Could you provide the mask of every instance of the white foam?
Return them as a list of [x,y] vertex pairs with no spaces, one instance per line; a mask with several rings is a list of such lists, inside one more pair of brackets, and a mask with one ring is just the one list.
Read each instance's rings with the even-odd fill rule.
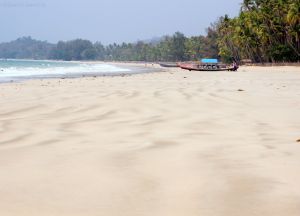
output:
[[62,65],[60,64],[59,66],[54,64],[43,63],[40,67],[36,66],[28,67],[29,66],[24,67],[19,65],[11,67],[5,67],[1,68],[1,63],[0,66],[0,78],[26,77],[35,76],[51,76],[60,75],[81,74],[100,74],[98,75],[105,74],[110,74],[124,72],[128,72],[132,70],[128,69],[122,68],[112,65],[104,64],[95,64],[75,63]]

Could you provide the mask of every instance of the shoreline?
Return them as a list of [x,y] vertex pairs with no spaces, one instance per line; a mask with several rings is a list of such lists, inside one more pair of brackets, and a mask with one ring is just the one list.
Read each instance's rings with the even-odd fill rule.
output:
[[[202,71],[203,72],[195,71],[191,72],[187,70],[184,70],[178,67],[176,68],[171,68],[161,67],[158,63],[146,62],[127,62],[105,61],[69,61],[70,63],[95,64],[105,64],[117,66],[125,68],[131,70],[128,72],[118,72],[110,73],[112,72],[104,73],[106,72],[96,73],[71,73],[67,75],[54,75],[56,74],[45,76],[34,75],[26,78],[22,77],[13,77],[13,79],[8,79],[4,81],[0,81],[0,84],[19,83],[35,80],[52,80],[75,79],[85,78],[108,77],[121,77],[141,74],[166,72],[173,73],[183,72],[188,74],[189,73],[246,73],[250,73],[253,71],[262,72],[262,73],[270,71],[281,72],[293,71],[294,73],[300,72],[300,68],[298,65],[294,66],[288,65],[281,66],[259,65],[244,65],[239,67],[238,71],[234,72],[224,71],[225,72],[216,71],[218,72],[210,71],[212,72]],[[51,61],[50,59],[45,61]],[[57,62],[56,60],[52,62]]]
[[[51,79],[71,79],[85,77],[112,76],[121,76],[132,75],[136,74],[145,73],[162,72],[163,70],[162,68],[156,67],[152,64],[152,67],[148,67],[147,64],[127,64],[108,62],[94,61],[96,62],[84,61],[69,61],[71,62],[69,63],[86,64],[103,64],[115,66],[119,66],[122,69],[127,69],[130,71],[110,72],[88,72],[90,73],[83,72],[79,73],[59,74],[45,74],[41,75],[21,76],[17,76],[4,78],[3,80],[0,80],[0,84],[2,83],[23,82],[29,80]],[[50,61],[53,62],[60,62],[58,61]]]

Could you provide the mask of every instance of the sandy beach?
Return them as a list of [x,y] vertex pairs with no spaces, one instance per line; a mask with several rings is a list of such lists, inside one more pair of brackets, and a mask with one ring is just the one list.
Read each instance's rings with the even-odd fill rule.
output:
[[[90,77],[71,79],[56,79],[34,80],[17,83],[0,84],[0,215],[9,216],[225,216],[300,216],[300,140],[300,102],[300,67],[241,67],[239,72],[191,72],[178,69],[165,69],[161,72],[113,77]],[[157,67],[150,64],[146,67]]]

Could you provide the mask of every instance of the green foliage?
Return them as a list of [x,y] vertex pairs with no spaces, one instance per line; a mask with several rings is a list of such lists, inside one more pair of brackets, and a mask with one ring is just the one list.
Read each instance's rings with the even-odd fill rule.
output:
[[290,61],[300,61],[300,0],[244,0],[239,16],[231,19],[226,16],[220,19],[217,29],[218,29],[218,45],[220,50],[220,54],[224,60],[233,57],[237,59],[250,59],[254,62],[267,62]]
[[52,49],[50,54],[50,58],[55,59],[59,59],[67,61],[74,60],[92,60],[96,59],[97,55],[97,50],[91,42],[87,40],[78,39],[66,42],[61,41]]
[[134,43],[124,43],[121,45],[113,44],[106,47],[101,47],[101,50],[98,54],[98,59],[105,60],[132,61],[179,61],[196,60],[200,58],[207,57],[218,57],[217,36],[217,31],[213,28],[209,28],[207,36],[203,36],[187,38],[183,33],[177,32],[171,36],[165,36],[159,41],[152,42],[148,43],[141,41]]
[[13,58],[22,59],[44,59],[48,57],[49,55],[50,50],[55,46],[44,41],[41,41],[35,40],[30,37],[23,37],[8,43],[1,43],[0,46],[0,58],[9,59],[15,59]]

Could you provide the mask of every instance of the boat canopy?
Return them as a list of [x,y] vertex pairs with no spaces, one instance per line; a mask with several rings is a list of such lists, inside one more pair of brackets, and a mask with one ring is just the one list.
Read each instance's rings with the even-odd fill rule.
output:
[[218,63],[218,59],[201,59],[201,62],[204,63]]

